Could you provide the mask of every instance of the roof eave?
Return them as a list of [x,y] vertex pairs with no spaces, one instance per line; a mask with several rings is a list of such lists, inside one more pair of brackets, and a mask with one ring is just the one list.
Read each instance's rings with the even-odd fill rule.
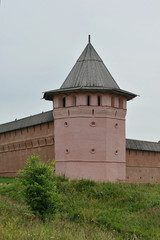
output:
[[112,93],[120,95],[125,97],[127,100],[128,101],[136,97],[137,95],[133,93],[120,89],[112,88],[96,87],[78,87],[76,88],[59,89],[58,89],[50,91],[44,92],[44,94],[43,98],[46,100],[53,101],[53,97],[54,95],[65,94],[71,93],[84,92],[99,92]]

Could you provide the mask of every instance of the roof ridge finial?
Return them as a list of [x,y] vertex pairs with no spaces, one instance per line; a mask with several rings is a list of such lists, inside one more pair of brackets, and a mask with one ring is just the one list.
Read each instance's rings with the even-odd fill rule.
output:
[[88,36],[88,41],[89,45],[91,41],[91,36],[89,34]]

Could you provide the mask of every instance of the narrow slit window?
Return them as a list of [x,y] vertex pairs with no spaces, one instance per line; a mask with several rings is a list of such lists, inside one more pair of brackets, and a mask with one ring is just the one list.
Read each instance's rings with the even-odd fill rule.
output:
[[98,106],[102,105],[101,104],[101,98],[102,97],[98,96]]
[[87,99],[87,105],[90,106],[90,96],[88,96]]
[[75,98],[74,106],[76,106],[76,95]]
[[66,107],[66,98],[64,96],[62,99],[62,107]]

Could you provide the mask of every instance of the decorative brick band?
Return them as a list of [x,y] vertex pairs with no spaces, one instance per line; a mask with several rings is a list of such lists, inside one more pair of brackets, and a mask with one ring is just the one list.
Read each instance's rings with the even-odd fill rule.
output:
[[0,145],[0,153],[7,152],[19,151],[24,149],[28,149],[41,147],[45,146],[54,145],[54,138],[53,136],[51,137],[39,138],[27,140],[25,141],[15,142],[3,145]]
[[[54,119],[62,119],[68,117],[91,117],[93,114],[93,110],[94,112],[94,117],[99,117],[99,118],[103,117],[120,119],[124,119],[126,114],[126,110],[124,109],[120,109],[108,107],[104,107],[86,106],[80,106],[78,107],[74,107],[70,108],[67,107],[62,109],[60,108],[54,110]],[[69,113],[68,114],[68,110],[69,108]]]

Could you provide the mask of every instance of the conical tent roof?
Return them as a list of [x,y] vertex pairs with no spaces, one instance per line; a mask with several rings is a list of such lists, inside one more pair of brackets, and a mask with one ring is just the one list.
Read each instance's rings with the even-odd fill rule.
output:
[[86,47],[82,53],[74,66],[68,76],[64,82],[61,87],[61,89],[75,88],[80,87],[86,87],[90,88],[95,87],[114,88],[119,89],[119,87],[104,64],[102,60],[94,48],[91,43],[88,43]]
[[111,93],[115,94],[122,95],[128,100],[132,99],[137,96],[133,93],[120,89],[118,85],[113,78],[107,68],[104,64],[102,60],[90,42],[90,36],[89,38],[89,42],[80,56],[72,69],[62,85],[60,89],[59,89],[48,91],[44,93],[44,98],[47,100],[53,100],[53,96],[57,94],[61,94],[77,92],[102,92]]

